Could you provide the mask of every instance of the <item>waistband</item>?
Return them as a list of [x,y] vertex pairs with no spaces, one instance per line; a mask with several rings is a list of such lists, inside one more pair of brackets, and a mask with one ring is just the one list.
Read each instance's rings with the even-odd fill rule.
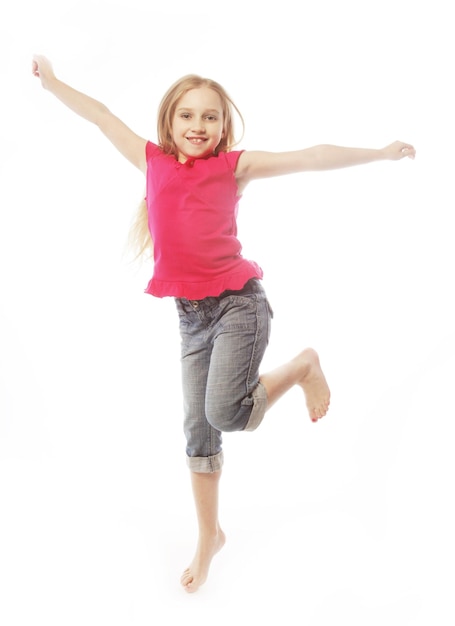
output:
[[240,290],[225,290],[218,296],[209,296],[200,300],[191,300],[184,298],[175,298],[176,302],[189,303],[198,305],[204,303],[213,303],[229,296],[237,296],[261,293],[264,291],[259,279],[255,278],[250,278]]
[[221,293],[218,297],[221,299],[227,296],[234,295],[244,295],[261,292],[263,291],[262,285],[260,283],[259,279],[255,278],[250,278],[246,283],[240,290],[226,290]]

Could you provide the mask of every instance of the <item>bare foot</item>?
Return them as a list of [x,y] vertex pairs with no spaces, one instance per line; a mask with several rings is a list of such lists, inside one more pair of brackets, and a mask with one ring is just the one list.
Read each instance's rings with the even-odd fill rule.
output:
[[302,370],[304,373],[298,383],[303,389],[305,394],[308,411],[312,421],[316,422],[326,414],[328,410],[330,402],[330,391],[324,375],[321,368],[318,355],[313,349],[307,347],[297,358],[301,363]]
[[181,579],[181,584],[188,593],[194,593],[206,581],[208,574],[211,562],[216,553],[225,545],[225,536],[221,528],[215,536],[208,538],[200,538],[194,559],[190,565],[183,573]]

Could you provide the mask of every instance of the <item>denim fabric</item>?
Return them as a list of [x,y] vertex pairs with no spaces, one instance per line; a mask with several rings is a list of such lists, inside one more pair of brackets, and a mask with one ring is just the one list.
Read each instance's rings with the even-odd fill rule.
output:
[[187,441],[186,449],[190,470],[200,472],[213,472],[221,468],[223,460],[222,451],[222,432],[253,430],[261,423],[266,409],[267,399],[264,387],[259,382],[259,367],[269,340],[272,312],[262,286],[258,280],[252,278],[241,291],[226,291],[218,297],[210,297],[196,301],[175,299],[180,320],[182,377],[184,405],[184,430]]

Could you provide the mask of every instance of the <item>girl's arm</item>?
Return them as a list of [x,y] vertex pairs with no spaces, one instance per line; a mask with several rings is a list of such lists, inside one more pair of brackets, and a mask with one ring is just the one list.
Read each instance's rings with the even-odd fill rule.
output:
[[113,144],[128,160],[145,173],[146,167],[146,157],[145,152],[146,140],[138,136],[119,119],[102,103],[74,89],[56,78],[50,63],[44,56],[35,56],[33,60],[32,69],[34,75],[40,78],[43,87],[49,91],[73,111],[82,117],[96,125]]
[[371,149],[342,147],[330,145],[320,145],[297,151],[275,153],[271,152],[251,151],[244,151],[239,159],[236,171],[236,175],[239,185],[244,188],[251,180],[306,171],[316,171],[334,169],[364,164],[380,160],[398,160],[404,157],[415,158],[415,149],[409,144],[397,141],[382,149]]

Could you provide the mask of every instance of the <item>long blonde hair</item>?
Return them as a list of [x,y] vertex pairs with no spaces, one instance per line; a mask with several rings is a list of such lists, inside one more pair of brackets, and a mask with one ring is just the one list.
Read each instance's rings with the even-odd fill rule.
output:
[[[234,111],[242,123],[242,138],[244,129],[244,120],[239,110],[224,88],[216,81],[193,74],[189,74],[181,78],[170,87],[163,97],[158,109],[157,128],[158,144],[165,154],[172,155],[177,158],[178,152],[172,137],[172,122],[177,104],[182,97],[190,90],[203,87],[207,87],[217,92],[221,99],[223,118],[223,136],[214,153],[230,151],[240,140],[236,141],[234,133]],[[148,225],[148,215],[146,202],[143,198],[138,208],[130,230],[129,239],[129,244],[133,251],[135,260],[141,257],[153,257],[153,244]]]

